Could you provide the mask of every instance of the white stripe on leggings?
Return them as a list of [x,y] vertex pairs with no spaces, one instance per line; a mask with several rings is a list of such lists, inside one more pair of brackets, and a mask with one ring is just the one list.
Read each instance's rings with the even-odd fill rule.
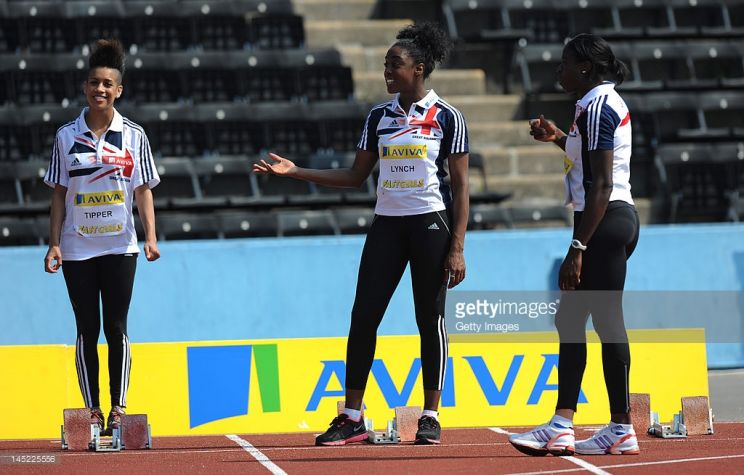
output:
[[446,369],[448,354],[448,350],[447,333],[443,318],[440,313],[438,316],[438,331],[440,350],[440,364],[439,373],[438,390],[442,390]]
[[86,365],[84,355],[84,342],[82,334],[80,334],[76,342],[76,359],[78,374],[78,378],[81,391],[86,407],[92,407],[92,398],[88,376],[87,366]]
[[122,407],[126,407],[126,397],[129,381],[129,371],[131,367],[130,344],[127,335],[122,335],[122,367],[120,391],[119,404]]

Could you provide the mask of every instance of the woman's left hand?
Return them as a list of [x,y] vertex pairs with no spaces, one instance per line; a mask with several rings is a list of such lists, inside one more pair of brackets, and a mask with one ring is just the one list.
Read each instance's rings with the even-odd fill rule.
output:
[[156,260],[160,258],[160,254],[159,250],[157,246],[157,242],[151,242],[147,241],[144,246],[144,251],[146,259],[151,262]]
[[448,288],[450,289],[456,286],[465,279],[465,269],[466,271],[464,256],[462,251],[450,251],[446,259],[443,278],[443,282],[446,283]]
[[571,247],[560,268],[558,282],[560,290],[574,290],[578,288],[581,279],[582,261],[583,253],[579,250]]

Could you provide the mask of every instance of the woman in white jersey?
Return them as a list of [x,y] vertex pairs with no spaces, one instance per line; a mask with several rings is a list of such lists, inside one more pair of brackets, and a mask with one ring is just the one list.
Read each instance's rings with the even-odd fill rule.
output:
[[[565,45],[559,70],[560,82],[565,91],[578,99],[573,124],[567,134],[541,117],[530,122],[531,133],[536,140],[554,143],[566,152],[565,165],[567,203],[573,204],[575,220],[573,238],[559,273],[559,287],[563,291],[556,322],[560,340],[558,375],[558,400],[555,414],[549,422],[528,432],[510,436],[509,440],[519,450],[530,455],[609,454],[638,454],[640,449],[630,420],[629,387],[630,352],[623,318],[622,295],[626,274],[626,262],[636,246],[639,235],[639,222],[630,191],[631,124],[629,111],[615,88],[628,73],[627,67],[615,57],[608,43],[595,35],[579,34]],[[602,343],[602,362],[610,409],[610,423],[587,440],[575,441],[573,425],[587,355],[585,330],[589,313]]]
[[[253,168],[256,173],[271,173],[335,187],[360,187],[379,160],[380,173],[377,191],[376,216],[368,233],[362,254],[348,340],[345,385],[345,412],[331,422],[330,428],[316,439],[316,445],[342,445],[367,439],[367,433],[361,418],[362,400],[374,356],[377,330],[389,302],[406,266],[410,262],[417,325],[421,336],[421,354],[424,394],[424,408],[416,438],[418,443],[440,443],[440,430],[437,413],[447,362],[447,336],[444,320],[445,290],[458,284],[466,277],[463,250],[469,205],[467,128],[462,114],[425,87],[425,80],[449,50],[450,40],[436,25],[425,23],[404,28],[397,36],[397,41],[386,53],[384,75],[388,92],[395,95],[391,100],[374,107],[368,115],[353,166],[347,169],[313,170],[296,167],[291,161],[273,154],[271,163],[263,160]],[[448,159],[451,187],[446,183],[444,161]]]
[[131,199],[135,198],[146,237],[144,251],[148,262],[160,257],[156,240],[153,200],[151,189],[160,182],[144,129],[117,113],[114,103],[123,91],[124,51],[118,40],[99,40],[89,59],[89,72],[83,88],[88,104],[79,117],[58,129],[45,183],[54,189],[51,203],[49,248],[45,258],[45,272],[56,273],[61,266],[75,315],[77,331],[76,348],[76,365],[80,387],[86,407],[91,408],[91,420],[103,430],[103,414],[100,407],[98,378],[99,368],[97,346],[101,323],[99,296],[103,307],[103,326],[108,346],[108,364],[110,384],[111,408],[106,425],[105,434],[118,427],[125,408],[131,362],[129,339],[127,335],[127,317],[133,285],[138,250]]

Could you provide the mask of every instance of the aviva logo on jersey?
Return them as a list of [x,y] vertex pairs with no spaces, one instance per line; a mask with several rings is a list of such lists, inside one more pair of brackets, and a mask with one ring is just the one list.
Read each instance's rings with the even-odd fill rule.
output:
[[116,191],[99,192],[91,193],[76,193],[74,202],[75,206],[98,206],[114,204],[120,204],[124,203],[124,193],[121,191],[116,190]]
[[422,144],[420,145],[391,145],[382,147],[382,159],[423,159],[427,157],[427,144]]

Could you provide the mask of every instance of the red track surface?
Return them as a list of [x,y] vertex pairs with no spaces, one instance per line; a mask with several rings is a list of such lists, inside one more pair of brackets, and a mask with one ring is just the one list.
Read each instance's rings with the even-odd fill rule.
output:
[[[411,445],[375,446],[365,443],[341,447],[314,447],[314,434],[239,435],[257,449],[277,467],[287,473],[306,473],[325,474],[346,471],[373,473],[416,473],[429,475],[439,473],[491,473],[568,472],[628,474],[653,472],[657,474],[672,473],[676,475],[716,472],[721,473],[744,473],[744,423],[717,423],[715,435],[690,437],[682,440],[665,440],[642,435],[638,437],[642,454],[634,456],[529,457],[518,452],[509,445],[506,435],[486,429],[449,429],[444,431],[441,446],[415,446]],[[0,464],[0,473],[92,473],[165,473],[181,475],[197,473],[269,473],[268,469],[249,452],[225,436],[192,436],[188,437],[158,437],[153,440],[154,449],[113,453],[70,452],[61,450],[59,440],[0,441],[0,457],[15,454],[55,454],[58,461],[53,464]],[[590,431],[578,428],[577,438],[589,437]],[[591,466],[583,468],[573,460],[588,462]]]

